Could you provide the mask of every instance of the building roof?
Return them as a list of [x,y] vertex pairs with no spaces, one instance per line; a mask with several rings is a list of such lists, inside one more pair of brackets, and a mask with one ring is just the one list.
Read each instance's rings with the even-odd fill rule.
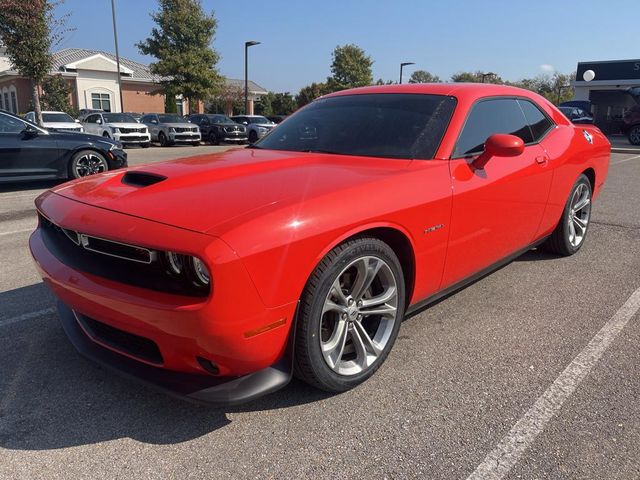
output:
[[[261,94],[263,95],[268,93],[268,91],[254,82],[250,80],[248,82],[248,89],[251,93],[256,94]],[[238,79],[225,78],[226,84],[231,87],[240,89],[244,91],[244,80]]]
[[[64,72],[68,66],[85,59],[100,55],[114,62],[116,61],[116,56],[108,52],[96,50],[77,48],[67,48],[53,53],[53,72]],[[130,74],[131,78],[143,81],[156,82],[160,81],[161,77],[150,72],[149,66],[134,61],[124,57],[120,57],[121,70],[126,73]]]

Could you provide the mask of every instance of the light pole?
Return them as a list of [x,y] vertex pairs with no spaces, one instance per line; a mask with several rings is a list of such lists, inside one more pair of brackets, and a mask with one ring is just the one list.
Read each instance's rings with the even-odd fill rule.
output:
[[115,0],[111,0],[112,12],[113,28],[115,45],[115,49],[117,68],[117,79],[119,92],[120,104],[120,111],[122,112],[124,111],[123,104],[122,91],[120,69],[120,61],[118,45],[118,41],[116,25]]
[[252,41],[246,41],[245,44],[245,87],[244,91],[245,107],[245,115],[249,114],[248,109],[249,111],[248,104],[249,106],[248,97],[248,48],[252,46],[258,45],[262,42]]
[[494,76],[497,75],[493,72],[489,72],[485,73],[482,73],[481,76],[481,83],[485,83],[485,78],[488,77]]
[[404,62],[400,64],[400,73],[399,84],[402,84],[403,70],[404,67],[409,65],[413,65],[416,63],[412,62]]

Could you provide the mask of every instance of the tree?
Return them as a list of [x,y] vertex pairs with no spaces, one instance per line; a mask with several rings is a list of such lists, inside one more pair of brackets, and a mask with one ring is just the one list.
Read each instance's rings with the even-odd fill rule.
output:
[[502,84],[505,83],[499,75],[487,72],[478,71],[474,72],[458,72],[451,76],[451,82],[484,83]]
[[217,26],[213,12],[209,15],[204,12],[200,0],[159,0],[159,10],[150,15],[157,26],[152,29],[151,36],[136,45],[142,54],[154,56],[158,60],[150,65],[151,72],[161,77],[160,81],[167,95],[182,94],[192,105],[192,100],[204,100],[221,91],[222,79],[216,68],[220,56],[211,46]]
[[72,116],[76,114],[75,110],[72,106],[69,98],[72,92],[72,90],[68,82],[60,75],[55,75],[47,77],[42,83],[43,94],[41,100],[45,109],[53,111],[62,111],[72,115]]
[[389,85],[396,84],[396,82],[392,80],[389,80],[385,82],[383,79],[379,78],[375,83],[375,85],[381,86],[382,85]]
[[278,115],[288,115],[295,111],[297,107],[296,101],[293,97],[290,92],[286,92],[282,93],[276,93],[273,98],[271,102],[273,114]]
[[315,83],[315,82],[310,85],[303,87],[298,94],[295,99],[296,102],[299,108],[311,102],[317,98],[329,92],[327,84],[323,83]]
[[52,65],[50,50],[62,37],[67,16],[63,16],[58,21],[54,18],[52,13],[54,5],[49,0],[0,0],[0,39],[6,48],[6,52],[14,68],[23,76],[31,80],[32,88],[32,100],[37,122],[42,124],[40,97],[39,93],[45,78],[49,73]]
[[272,103],[275,96],[274,92],[269,92],[265,95],[261,96],[259,100],[256,103],[255,108],[256,114],[261,115],[269,116],[274,114],[273,111]]
[[574,90],[570,84],[571,79],[575,77],[575,73],[569,74],[562,74],[557,72],[552,75],[539,75],[533,78],[526,78],[513,82],[506,82],[510,85],[526,89],[531,90],[543,96],[552,102],[557,104],[571,99],[574,95]]
[[430,72],[423,70],[416,70],[410,75],[409,83],[440,83],[441,79],[436,75],[430,73]]
[[372,70],[373,60],[359,47],[353,44],[349,44],[341,46],[337,46],[332,53],[332,63],[331,68],[332,76],[328,77],[327,81],[327,85],[330,91],[333,91],[370,85],[373,83],[373,77]]

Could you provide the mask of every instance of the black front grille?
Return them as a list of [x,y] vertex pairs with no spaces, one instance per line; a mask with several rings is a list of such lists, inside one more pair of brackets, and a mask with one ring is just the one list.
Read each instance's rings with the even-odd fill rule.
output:
[[108,255],[104,253],[88,250],[80,244],[75,242],[73,237],[68,234],[77,232],[66,231],[53,223],[43,216],[39,214],[39,227],[46,247],[59,261],[70,267],[86,273],[127,285],[173,294],[198,297],[205,297],[209,295],[210,286],[203,287],[168,274],[162,262],[156,260],[148,264]]
[[122,133],[141,133],[145,131],[145,129],[143,128],[119,128],[121,134]]
[[177,133],[190,132],[195,132],[197,131],[196,128],[188,127],[176,127],[175,130]]
[[98,321],[86,316],[76,313],[76,317],[91,338],[107,346],[119,351],[154,364],[162,365],[163,358],[157,344],[150,339],[127,332]]
[[149,141],[149,138],[145,136],[130,136],[124,137],[120,136],[120,141],[124,143],[128,142],[137,141]]

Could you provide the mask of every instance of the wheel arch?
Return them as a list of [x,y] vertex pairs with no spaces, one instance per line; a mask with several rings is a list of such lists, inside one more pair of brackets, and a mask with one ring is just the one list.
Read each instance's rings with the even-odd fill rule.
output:
[[594,192],[596,188],[596,175],[595,170],[591,167],[590,167],[586,169],[580,174],[584,174],[588,179],[591,185],[592,192]]
[[73,149],[68,151],[65,163],[66,167],[67,174],[67,178],[71,179],[72,177],[70,173],[71,169],[71,163],[73,159],[76,154],[82,151],[92,151],[97,153],[104,157],[109,167],[109,169],[113,168],[111,161],[111,159],[104,150],[102,150],[94,146],[89,144],[90,145],[82,145],[78,146]]
[[[409,233],[403,228],[398,225],[392,224],[376,224],[364,226],[350,231],[341,236],[323,250],[314,263],[313,269],[314,269],[325,256],[329,252],[341,244],[358,237],[371,237],[376,238],[386,243],[394,252],[398,258],[402,267],[406,293],[406,305],[408,305],[412,297],[414,291],[416,270],[415,249],[414,243]],[[309,277],[312,274],[313,270],[309,273]]]

